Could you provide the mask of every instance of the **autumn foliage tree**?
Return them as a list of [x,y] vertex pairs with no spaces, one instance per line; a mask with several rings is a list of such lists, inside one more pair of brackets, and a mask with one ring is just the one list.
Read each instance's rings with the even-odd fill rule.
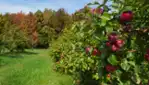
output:
[[0,52],[11,51],[23,51],[25,48],[26,43],[27,45],[27,41],[26,41],[27,39],[24,32],[20,29],[14,24],[11,23],[10,14],[7,14],[3,15],[2,19],[3,21],[1,23],[1,28],[2,28],[0,36],[1,41],[2,45],[1,43],[2,50],[1,48],[2,51]]
[[[72,16],[70,15],[63,9],[62,8],[57,11],[50,9],[45,8],[45,9],[43,12],[39,10],[37,12],[33,13],[31,12],[27,14],[23,13],[22,11],[17,13],[7,13],[3,15],[1,13],[0,17],[1,19],[0,24],[0,28],[1,40],[0,39],[1,46],[0,46],[1,48],[5,48],[5,46],[8,50],[8,47],[12,49],[10,50],[15,50],[18,48],[24,49],[27,48],[37,47],[44,48],[48,48],[49,46],[52,42],[52,40],[57,39],[60,35],[61,34],[63,29],[71,25],[73,21],[72,20]],[[13,45],[11,45],[11,43],[19,43],[17,42],[21,43],[25,42],[24,43],[22,47],[18,44],[20,46],[17,46],[17,44]],[[6,45],[7,44],[5,42],[10,43],[10,45],[11,46]],[[6,38],[9,36],[10,36],[8,39]],[[5,45],[4,44],[5,43]]]

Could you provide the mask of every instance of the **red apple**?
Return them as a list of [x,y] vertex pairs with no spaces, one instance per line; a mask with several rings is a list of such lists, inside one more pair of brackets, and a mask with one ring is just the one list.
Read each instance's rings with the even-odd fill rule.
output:
[[116,67],[111,65],[106,65],[105,69],[106,69],[107,72],[114,72],[116,69]]
[[133,15],[132,11],[124,11],[120,16],[120,21],[123,22],[128,22],[132,20],[133,19]]
[[121,47],[124,45],[124,41],[119,39],[120,40],[116,40],[116,46]]
[[97,49],[95,48],[92,53],[93,56],[100,55],[102,53]]
[[120,50],[118,49],[120,48],[115,45],[111,45],[113,46],[111,48],[113,52]]
[[106,46],[109,47],[111,46],[110,42],[106,42]]
[[89,53],[91,49],[92,48],[88,47],[85,49],[86,53]]
[[113,43],[114,42],[116,41],[118,37],[116,33],[111,33],[108,37],[109,41]]

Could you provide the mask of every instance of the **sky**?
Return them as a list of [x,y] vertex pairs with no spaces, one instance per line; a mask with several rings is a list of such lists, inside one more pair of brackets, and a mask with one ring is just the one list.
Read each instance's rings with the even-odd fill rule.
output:
[[4,13],[3,14],[7,12],[14,13],[19,12],[21,11],[25,13],[29,13],[30,11],[32,12],[36,12],[38,9],[42,11],[46,8],[52,9],[54,10],[58,10],[60,8],[64,8],[66,11],[67,12],[71,14],[72,13],[79,9],[83,8],[87,3],[95,1],[101,2],[104,0],[0,0],[0,13]]

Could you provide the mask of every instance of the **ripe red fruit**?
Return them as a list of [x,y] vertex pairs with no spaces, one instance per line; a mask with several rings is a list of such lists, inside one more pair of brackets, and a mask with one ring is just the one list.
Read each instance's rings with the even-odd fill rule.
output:
[[109,41],[111,42],[115,42],[116,41],[118,37],[116,33],[111,33],[108,37]]
[[89,52],[91,49],[92,48],[88,47],[85,49],[86,53],[90,53]]
[[117,68],[114,66],[110,65],[106,65],[106,67],[105,67],[107,72],[114,72]]
[[118,49],[120,48],[115,45],[112,45],[112,48],[111,48],[113,52],[116,51],[120,50]]
[[119,39],[120,40],[116,40],[116,46],[121,47],[124,45],[124,41]]
[[102,53],[97,49],[95,48],[92,53],[93,56],[100,55]]
[[133,19],[133,15],[132,11],[127,11],[123,12],[120,16],[120,21],[123,22],[128,22],[132,20]]
[[111,46],[110,42],[106,42],[106,46],[108,47]]
[[145,54],[145,56],[144,56],[147,61],[149,61],[149,54]]

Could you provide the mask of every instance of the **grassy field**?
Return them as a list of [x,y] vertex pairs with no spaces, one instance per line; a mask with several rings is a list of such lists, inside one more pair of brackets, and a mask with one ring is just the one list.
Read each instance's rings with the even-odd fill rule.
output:
[[72,85],[72,79],[71,77],[67,75],[63,75],[53,71],[53,65],[52,60],[48,55],[48,50],[41,49],[37,50],[38,49],[34,50],[27,50],[26,52],[22,53],[10,53],[9,55],[9,53],[1,55],[0,56],[0,85]]

